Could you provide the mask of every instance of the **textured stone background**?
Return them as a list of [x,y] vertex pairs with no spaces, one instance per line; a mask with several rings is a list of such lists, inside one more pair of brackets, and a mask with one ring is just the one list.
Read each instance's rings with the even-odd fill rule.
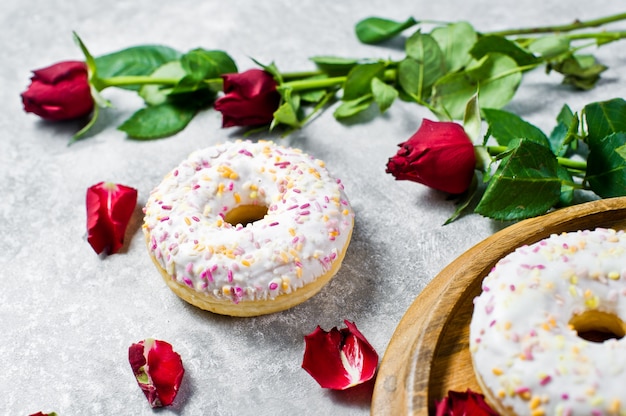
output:
[[[94,137],[69,147],[66,142],[78,127],[77,123],[48,124],[22,112],[19,95],[28,85],[31,70],[62,60],[82,58],[70,32],[78,32],[95,56],[147,42],[166,44],[184,51],[197,47],[228,50],[242,70],[253,66],[250,56],[262,62],[274,61],[282,70],[311,69],[307,57],[323,54],[350,57],[394,57],[402,53],[392,48],[360,45],[352,32],[356,22],[372,14],[396,19],[469,20],[479,31],[567,22],[619,12],[619,2],[608,0],[555,2],[535,0],[467,1],[362,0],[194,1],[146,0],[107,2],[36,0],[3,0],[0,16],[0,232],[0,369],[0,414],[19,415],[54,410],[60,415],[153,415],[133,377],[126,358],[129,344],[150,336],[169,341],[182,356],[187,371],[182,389],[173,407],[155,413],[162,415],[253,415],[296,414],[368,415],[370,392],[366,387],[340,393],[323,390],[300,368],[305,336],[319,324],[326,330],[352,319],[382,356],[401,317],[417,295],[442,268],[467,249],[506,225],[473,215],[464,217],[449,226],[441,226],[455,209],[446,196],[416,184],[396,182],[384,172],[386,161],[417,128],[423,117],[433,117],[423,108],[398,102],[384,115],[359,124],[339,124],[328,110],[306,128],[282,140],[325,160],[329,169],[344,182],[357,216],[355,233],[342,269],[332,282],[310,301],[281,314],[245,319],[218,316],[190,307],[169,291],[149,260],[140,230],[142,204],[163,175],[194,149],[241,136],[239,129],[221,129],[221,114],[208,110],[195,119],[185,131],[171,138],[150,142],[131,141],[114,128],[141,104],[134,95],[119,91],[104,91],[115,107],[105,111]],[[537,71],[527,75],[516,98],[507,108],[548,130],[564,102],[577,111],[588,102],[626,96],[624,42],[597,50],[597,56],[610,67],[595,91],[577,94],[560,84],[560,77]],[[130,226],[128,245],[123,253],[100,259],[85,240],[85,189],[102,180],[122,183],[139,189],[139,205]]]

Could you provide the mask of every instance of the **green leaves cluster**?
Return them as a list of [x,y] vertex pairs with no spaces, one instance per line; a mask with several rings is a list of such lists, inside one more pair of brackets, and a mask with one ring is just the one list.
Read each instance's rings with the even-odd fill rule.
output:
[[[360,21],[356,26],[355,31],[360,41],[370,44],[385,42],[399,35],[411,27],[418,26],[417,30],[406,38],[405,47],[406,57],[398,62],[379,63],[381,70],[363,73],[356,65],[348,75],[346,84],[358,82],[362,85],[370,83],[370,88],[357,96],[343,97],[344,102],[336,115],[340,118],[354,115],[363,110],[365,103],[377,102],[382,111],[389,106],[390,96],[427,106],[440,120],[462,119],[466,103],[477,93],[483,108],[501,108],[512,99],[521,82],[523,73],[545,64],[547,72],[556,71],[564,75],[564,82],[581,89],[588,89],[593,87],[606,67],[598,63],[593,56],[579,53],[581,47],[575,42],[581,38],[563,33],[540,34],[550,30],[541,28],[534,29],[541,35],[512,38],[507,32],[487,34],[477,32],[468,22],[438,23],[427,33],[424,29],[429,22],[420,22],[411,17],[402,23],[378,17],[372,17]],[[626,34],[620,33],[610,37],[599,34],[585,35],[584,39],[591,38],[598,44],[620,39]],[[558,27],[562,31],[578,30],[582,25]],[[381,81],[388,83],[384,92],[373,87]]]
[[[197,48],[185,53],[160,45],[147,45],[137,46],[94,58],[87,49],[80,39],[75,36],[85,55],[89,70],[93,94],[101,106],[111,105],[100,96],[100,91],[110,87],[117,87],[137,92],[146,104],[118,127],[132,138],[144,140],[170,136],[184,129],[199,111],[211,105],[222,87],[221,74],[237,72],[237,65],[225,51]],[[74,141],[79,139],[94,125],[99,111],[95,111],[91,122],[75,136]]]
[[[483,180],[487,184],[483,194],[479,193],[476,187],[466,195],[453,219],[469,206],[469,199],[478,199],[474,212],[499,220],[518,220],[543,214],[554,207],[571,205],[575,200],[575,191],[590,192],[602,198],[621,196],[626,196],[626,100],[618,99],[588,104],[578,115],[565,104],[556,120],[556,124],[549,135],[514,114],[498,109],[482,109],[488,128],[480,148],[487,150],[493,157],[492,163],[484,167]],[[487,145],[490,140],[497,145]]]

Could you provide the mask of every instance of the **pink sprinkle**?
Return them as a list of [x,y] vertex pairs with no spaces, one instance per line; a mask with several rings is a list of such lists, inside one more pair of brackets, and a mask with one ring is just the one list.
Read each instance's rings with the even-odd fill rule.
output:
[[270,223],[269,226],[275,226],[279,224],[279,222],[272,222],[274,223]]
[[568,400],[569,398],[569,394],[565,393],[564,392],[561,396],[563,400]]
[[297,206],[299,205],[293,205],[288,208],[287,209],[287,210],[291,210],[299,207]]
[[515,285],[513,284],[510,285],[510,290],[513,291],[515,291]]
[[239,153],[250,157],[253,157],[253,154],[247,150],[245,149],[241,149],[240,148]]
[[310,211],[308,210],[304,210],[306,211],[302,211],[301,210],[300,215],[309,215],[310,213]]
[[299,240],[299,237],[297,236],[292,239],[292,244],[296,244]]
[[269,289],[272,290],[276,290],[278,288],[278,284],[274,282],[272,282],[271,284],[270,282]]
[[495,307],[491,304],[489,304],[485,306],[485,311],[487,314],[491,314],[493,312],[494,308]]
[[230,182],[228,186],[228,190],[231,191],[234,189],[234,183],[232,182]]
[[195,184],[192,189],[195,190],[201,187],[200,186],[199,184]]
[[197,216],[193,216],[191,217],[194,221],[199,222],[200,220]]
[[161,208],[165,210],[171,210],[172,208],[172,206],[170,205],[162,205]]
[[308,203],[306,203],[300,206],[301,209],[305,209],[310,207],[310,204]]
[[530,391],[531,390],[527,387],[521,387],[513,391],[517,394],[520,394],[525,393]]
[[193,269],[193,265],[192,263],[188,263],[185,269],[185,271],[189,274],[191,274]]
[[294,187],[293,192],[300,193],[301,193],[301,190],[296,188],[295,189]]
[[228,270],[227,274],[228,280],[228,282],[232,282],[233,280],[233,274],[232,270]]
[[330,255],[330,259],[333,260],[337,257],[337,254],[334,252],[333,251]]
[[549,383],[552,379],[550,375],[546,375],[540,382],[540,384],[543,386]]
[[192,288],[193,288],[193,283],[189,278],[185,277],[184,276],[183,281],[187,286],[188,286]]
[[491,321],[489,326],[492,327],[496,324],[496,320],[493,320]]
[[163,222],[168,220],[171,218],[168,216],[164,216],[166,217],[162,217],[160,221]]
[[173,173],[174,176],[178,176],[179,172],[177,168]]

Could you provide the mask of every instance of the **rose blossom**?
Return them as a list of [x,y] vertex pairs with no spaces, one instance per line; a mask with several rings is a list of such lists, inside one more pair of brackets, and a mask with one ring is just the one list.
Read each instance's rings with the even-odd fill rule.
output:
[[25,111],[34,113],[44,119],[56,121],[75,119],[89,114],[94,106],[94,101],[91,95],[87,67],[84,62],[76,61],[63,61],[42,69],[34,70],[30,86],[21,95]]
[[399,145],[401,149],[388,162],[386,172],[391,174],[398,180],[408,180],[420,183],[435,189],[453,194],[458,194],[467,190],[473,178],[476,161],[473,144],[461,125],[451,122],[438,122],[424,119],[419,129],[410,139]]
[[109,255],[115,253],[122,249],[126,229],[136,205],[137,197],[137,190],[124,185],[107,182],[101,182],[88,188],[86,196],[88,241],[94,250],[99,254],[107,250]]
[[334,327],[328,333],[319,326],[310,334],[305,337],[306,344],[302,367],[324,388],[343,390],[365,382],[372,379],[376,371],[378,362],[378,355],[371,345],[352,322],[345,320],[346,327],[340,330]]
[[484,395],[472,391],[469,389],[465,392],[448,391],[448,396],[436,403],[436,416],[498,416],[498,413],[491,409],[484,399]]
[[153,408],[171,405],[178,392],[184,373],[181,356],[173,350],[172,345],[164,341],[152,339],[147,339],[130,345],[128,355],[130,364],[138,384]]
[[278,108],[280,101],[280,95],[276,89],[277,83],[268,72],[258,69],[251,69],[241,73],[226,74],[222,76],[224,81],[223,88],[225,95],[216,100],[213,108],[222,113],[223,120],[222,127],[263,125],[271,123],[273,119],[273,114]]

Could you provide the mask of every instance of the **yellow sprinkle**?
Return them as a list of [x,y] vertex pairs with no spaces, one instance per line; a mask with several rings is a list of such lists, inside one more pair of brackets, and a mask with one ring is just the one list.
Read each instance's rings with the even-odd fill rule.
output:
[[296,235],[296,232],[294,228],[289,228],[289,230],[288,230],[290,234],[292,237]]
[[222,289],[223,294],[228,296],[229,294],[230,296],[231,291],[229,286],[224,286]]
[[283,290],[285,291],[289,289],[289,284],[290,282],[288,278],[287,277],[283,277],[283,280],[281,285]]
[[507,330],[508,330],[512,327],[512,323],[509,321],[508,321],[504,323],[504,329]]
[[220,217],[216,222],[216,226],[218,227],[222,227],[223,225],[223,221]]
[[617,414],[620,412],[621,408],[621,403],[619,399],[613,399],[607,410],[611,413],[613,414]]
[[222,195],[224,188],[224,184],[222,183],[221,182],[218,186],[217,190],[217,194],[220,195]]
[[599,305],[599,298],[596,296],[593,297],[585,301],[585,305],[589,307],[591,309],[596,309]]
[[491,369],[493,370],[492,371],[494,375],[498,376],[503,374],[503,372],[500,368],[496,367],[495,367]]
[[545,416],[545,410],[541,408],[536,409],[532,410],[531,415],[532,416]]
[[520,398],[522,398],[524,400],[530,400],[531,398],[531,393],[528,391],[524,391],[519,393]]
[[608,278],[612,280],[618,280],[620,278],[620,274],[617,272],[613,271],[608,273]]
[[288,254],[283,251],[281,251],[280,256],[281,254],[281,259],[282,259],[284,263],[288,263],[289,261]]
[[238,179],[238,174],[234,172],[232,172],[229,176],[230,179],[234,180]]
[[256,199],[258,195],[259,194],[255,191],[254,191],[250,193],[250,198],[252,199]]
[[577,252],[578,251],[578,247],[576,246],[570,246],[569,249],[570,252],[573,253]]
[[578,277],[576,275],[572,275],[570,279],[570,283],[574,285],[576,285],[578,282]]
[[350,214],[350,211],[348,209],[344,209],[342,213],[344,214],[342,215],[346,215],[346,216]]
[[191,225],[191,221],[188,217],[184,217],[184,220],[187,225]]
[[233,195],[236,203],[239,204],[241,202],[241,198],[239,194],[235,192]]
[[499,398],[505,398],[506,396],[506,392],[503,390],[499,390],[497,394]]
[[289,249],[289,254],[293,256],[293,257],[297,259],[298,257],[298,252],[294,249]]
[[257,191],[258,189],[258,188],[255,184],[251,184],[249,187],[250,190],[253,191]]
[[529,404],[530,409],[534,409],[532,410],[539,408],[541,404],[541,400],[539,396],[533,396]]
[[251,263],[247,260],[243,260],[242,259],[241,264],[246,267],[250,267]]
[[300,267],[296,267],[296,274],[298,278],[301,278],[302,276],[302,268]]
[[329,217],[327,215],[323,215],[323,216],[322,218],[324,222],[328,222],[329,221]]

